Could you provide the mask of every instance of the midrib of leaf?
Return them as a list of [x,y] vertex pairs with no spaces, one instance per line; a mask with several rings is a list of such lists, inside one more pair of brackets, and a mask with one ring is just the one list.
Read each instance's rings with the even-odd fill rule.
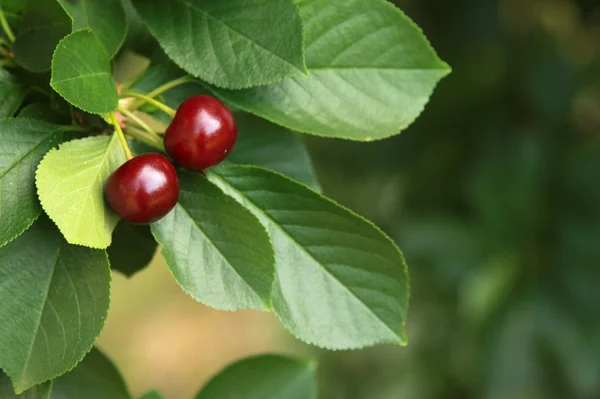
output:
[[[271,50],[265,47],[261,44],[244,34],[225,22],[211,15],[211,14],[195,5],[192,4],[185,0],[175,0],[186,6],[197,11],[210,19],[227,27],[227,28],[263,50],[279,59],[298,70],[304,75],[306,75],[306,70],[300,69],[294,64],[275,53]],[[216,58],[216,52],[213,51],[213,52]],[[211,41],[212,44],[212,38]]]
[[177,205],[187,216],[193,223],[193,224],[202,235],[206,238],[208,242],[210,242],[213,247],[219,255],[230,267],[241,280],[245,282],[247,286],[251,288],[252,292],[257,296],[261,303],[269,307],[268,304],[265,304],[260,295],[260,294],[255,291],[254,287],[250,285],[246,279],[240,275],[238,271],[229,261],[221,251],[215,244],[214,242],[196,222],[193,218],[185,208],[184,206],[178,203]]
[[[73,192],[84,189],[88,190],[94,187],[107,164],[107,160],[110,152],[114,143],[118,141],[114,133],[110,139],[108,144],[104,150],[100,155],[90,159],[88,162],[98,157],[101,158],[99,162],[97,167],[97,171],[94,175],[92,180],[90,184],[84,186],[72,191],[61,198],[61,202],[64,197],[72,194]],[[71,177],[71,179],[77,175],[82,174],[91,169],[96,169],[96,166],[92,164],[86,169],[82,168],[77,174]],[[85,201],[86,201],[86,206],[81,207],[81,211],[79,215],[86,211],[87,205],[91,199],[88,195]],[[95,225],[91,230],[96,232],[97,230]],[[91,204],[94,206],[94,202],[92,200]],[[80,227],[79,222],[76,226]],[[99,153],[102,150],[98,150]],[[92,220],[96,220],[93,217]],[[61,229],[60,225],[58,229]]]
[[445,74],[451,73],[449,70],[441,67],[424,68],[404,67],[373,67],[331,66],[323,66],[319,67],[308,67],[309,71],[348,71],[357,72],[366,71],[371,72],[386,71],[388,70],[398,72],[400,73],[404,71],[418,72],[431,73],[437,71],[443,72]]
[[57,81],[54,82],[54,84],[59,84],[70,81],[75,80],[77,80],[90,77],[101,76],[110,76],[110,74],[105,72],[96,72],[98,73],[93,73],[84,75],[80,75],[72,77]]
[[295,388],[299,381],[303,380],[304,379],[306,374],[311,374],[313,367],[309,365],[309,368],[305,367],[304,366],[302,372],[297,374],[294,378],[285,385],[278,390],[277,394],[272,397],[279,398],[283,398],[285,393],[289,392],[291,388]]
[[[347,292],[353,298],[365,308],[368,312],[371,315],[385,326],[387,330],[402,341],[403,341],[403,337],[399,336],[389,325],[376,314],[359,298],[322,264],[299,243],[282,227],[248,197],[231,185],[217,174],[213,172],[206,172],[208,177],[218,180],[220,184],[224,185],[241,197],[245,199],[255,210],[260,213],[268,220],[276,226],[281,232],[299,247],[302,252],[323,270],[325,271],[327,275]],[[290,180],[286,177],[276,172],[271,172],[285,179]],[[315,192],[320,197],[326,201],[331,202],[328,199]],[[314,191],[308,187],[305,186],[306,190]],[[303,184],[294,182],[296,184],[304,186]],[[263,168],[257,167],[255,168],[258,169],[263,170]],[[274,285],[277,280],[275,279],[273,283]],[[335,206],[341,206],[337,204]]]
[[5,171],[0,172],[0,178],[4,177],[7,173],[11,170],[19,163],[34,151],[40,146],[50,139],[53,134],[54,136],[57,132],[58,131],[54,131],[50,133],[39,142],[32,148],[24,153],[23,156],[20,157],[16,160],[4,170]]
[[33,339],[32,338],[31,344],[27,353],[27,357],[25,362],[25,366],[22,373],[21,378],[22,379],[24,378],[27,372],[30,362],[34,346],[38,336],[41,325],[41,320],[43,316],[46,306],[48,299],[50,288],[55,275],[57,266],[59,259],[61,248],[60,242],[59,243],[55,258],[51,275],[48,281],[48,286],[47,286],[41,310],[40,311]]

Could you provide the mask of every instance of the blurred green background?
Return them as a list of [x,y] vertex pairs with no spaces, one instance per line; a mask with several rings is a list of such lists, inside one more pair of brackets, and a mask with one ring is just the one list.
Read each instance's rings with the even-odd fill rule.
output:
[[326,352],[301,345],[284,332],[273,315],[251,312],[225,313],[205,308],[181,293],[160,258],[132,279],[115,276],[111,314],[98,344],[116,363],[134,393],[140,394],[154,387],[171,399],[189,399],[210,376],[235,359],[262,352],[296,353],[320,358],[320,399],[413,399],[470,398],[507,399],[600,398],[600,0],[399,0],[398,5],[421,26],[440,55],[453,67],[453,73],[439,85],[422,117],[404,133],[389,140],[367,144],[305,137],[326,194],[376,222],[398,242],[409,263],[412,285],[408,324],[409,347],[382,346],[353,352]]

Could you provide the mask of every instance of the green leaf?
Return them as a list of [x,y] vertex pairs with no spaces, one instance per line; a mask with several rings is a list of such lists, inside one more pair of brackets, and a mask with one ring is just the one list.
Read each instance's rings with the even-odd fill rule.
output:
[[0,184],[0,246],[4,245],[23,233],[40,215],[41,209],[37,199],[35,187],[35,169],[46,152],[59,143],[62,135],[61,127],[32,119],[20,118],[0,120]]
[[70,124],[69,118],[65,115],[55,111],[48,105],[44,103],[33,103],[27,105],[21,109],[18,115],[18,119],[27,118],[34,119],[51,123],[59,125],[62,124]]
[[0,332],[0,366],[11,378],[16,392],[20,393],[35,385],[63,374],[73,368],[91,348],[102,328],[108,311],[110,291],[110,274],[108,260],[105,252],[67,244],[49,220],[43,217],[18,239],[0,249],[0,318],[2,325]]
[[157,39],[168,56],[182,68],[191,74],[218,86],[233,89],[245,88],[277,82],[289,76],[301,76],[307,73],[303,57],[303,43],[301,21],[298,11],[292,0],[247,1],[237,0],[134,0],[133,4],[151,32]]
[[117,369],[101,352],[96,349],[92,349],[74,370],[60,377],[53,381],[52,392],[51,399],[73,399],[77,398],[86,399],[128,399],[130,396],[123,380]]
[[120,0],[58,0],[72,20],[72,30],[88,29],[95,33],[100,42],[111,57],[115,55],[125,40],[127,29],[127,23],[125,13],[121,4]]
[[17,14],[22,12],[27,4],[27,2],[22,0],[1,0],[0,3],[5,14]]
[[20,106],[25,96],[26,92],[25,88],[22,86],[14,76],[4,69],[0,69],[0,118],[4,118],[13,116]]
[[235,116],[239,132],[236,144],[228,160],[234,163],[260,166],[277,171],[291,178],[306,184],[317,191],[321,190],[314,171],[311,159],[306,148],[300,139],[290,131],[273,124],[265,120],[246,113],[237,113]]
[[76,107],[93,114],[104,114],[114,111],[118,104],[118,94],[115,83],[112,77],[109,57],[104,48],[95,34],[86,30],[82,30],[73,33],[61,40],[57,47],[52,60],[52,72],[51,85],[63,98]]
[[228,367],[211,380],[196,397],[196,399],[311,399],[316,398],[316,387],[315,364],[311,361],[291,357],[274,355],[264,355],[242,360]]
[[116,228],[113,234],[111,246],[107,250],[112,270],[117,270],[130,277],[147,266],[152,260],[157,248],[157,244],[152,235],[149,226],[144,226],[134,225],[129,223],[121,222]]
[[214,169],[209,174],[209,179],[246,206],[258,217],[270,234],[275,250],[277,274],[272,297],[274,310],[288,329],[301,340],[322,347],[333,349],[355,349],[381,343],[407,344],[404,326],[408,305],[409,290],[407,269],[402,254],[392,241],[371,223],[310,189],[279,174],[256,167],[242,166],[228,166]]
[[172,63],[161,64],[153,65],[143,72],[131,85],[128,90],[131,91],[146,94],[159,87],[169,82],[185,76],[186,72],[182,70]]
[[163,395],[162,397],[156,390],[149,392],[142,396],[140,399],[163,399]]
[[391,136],[410,125],[422,111],[438,81],[450,72],[449,67],[439,59],[417,26],[395,6],[383,0],[298,0],[305,27],[306,59],[310,76],[289,78],[273,85],[238,91],[232,91],[212,88],[216,95],[240,108],[296,131],[325,136],[367,141]]
[[117,136],[113,134],[112,138],[105,136],[90,137],[71,141],[47,153],[37,169],[36,182],[39,198],[44,210],[57,225],[69,243],[82,245],[94,248],[107,248],[111,242],[111,236],[120,218],[105,205],[103,189],[107,179],[127,159]]
[[184,291],[198,301],[214,308],[224,310],[257,309],[265,310],[270,308],[271,289],[274,277],[274,264],[273,251],[267,234],[257,219],[237,202],[224,194],[215,186],[197,173],[181,173],[180,178],[181,191],[178,205],[165,217],[152,225],[152,231],[157,240],[163,247],[162,252],[174,276]]
[[17,29],[15,42],[13,46],[14,56],[17,63],[25,68],[34,72],[41,72],[48,71],[51,66],[52,55],[59,41],[66,36],[70,32],[71,20],[64,10],[56,0],[28,0],[26,11]]
[[35,386],[19,395],[15,394],[10,378],[0,370],[0,398],[5,399],[50,399],[50,395],[52,384],[51,382],[47,382],[43,384]]

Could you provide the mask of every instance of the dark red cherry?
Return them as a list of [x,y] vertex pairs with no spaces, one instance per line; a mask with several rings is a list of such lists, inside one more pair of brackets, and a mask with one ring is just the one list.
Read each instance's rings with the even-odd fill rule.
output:
[[233,116],[227,107],[218,100],[209,96],[200,95],[189,98],[180,105],[173,120],[164,135],[164,142],[167,153],[177,163],[190,169],[201,171],[217,164],[224,160],[234,147],[237,137],[237,127]]
[[180,191],[178,179],[175,168],[165,156],[155,153],[148,153],[136,157],[121,165],[109,178],[105,187],[105,194],[108,204],[120,217],[129,222],[137,224],[146,224],[151,223],[165,216],[177,203]]

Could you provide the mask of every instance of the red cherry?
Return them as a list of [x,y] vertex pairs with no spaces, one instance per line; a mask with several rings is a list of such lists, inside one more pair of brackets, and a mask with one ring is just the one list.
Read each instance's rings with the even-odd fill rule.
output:
[[171,211],[178,201],[180,190],[176,170],[165,156],[155,153],[148,153],[136,157],[121,165],[109,178],[105,187],[105,193],[108,204],[120,217],[129,222],[137,224],[146,224],[151,223],[161,218]]
[[166,151],[173,160],[185,167],[199,171],[218,164],[226,158],[234,146],[237,138],[237,128],[235,120],[228,108],[218,100],[209,96],[200,95],[189,98],[180,105],[173,120],[164,135],[164,142]]

